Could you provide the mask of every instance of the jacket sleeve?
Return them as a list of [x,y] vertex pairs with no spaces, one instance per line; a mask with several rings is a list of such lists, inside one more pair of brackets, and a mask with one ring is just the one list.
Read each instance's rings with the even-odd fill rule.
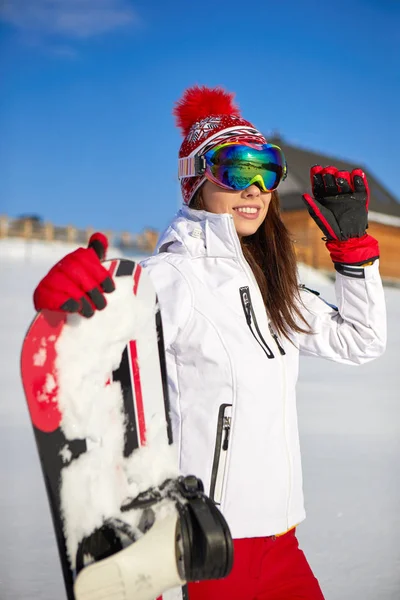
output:
[[190,316],[192,307],[192,296],[191,289],[187,281],[178,268],[168,260],[168,254],[159,254],[143,261],[141,265],[146,271],[149,276],[156,291],[161,312],[164,338],[164,342],[166,350],[170,349],[179,334],[184,328]]
[[167,375],[167,382],[170,407],[170,414],[173,439],[177,452],[177,462],[180,469],[181,443],[181,429],[182,419],[180,403],[180,389],[177,360],[174,344],[180,334],[184,329],[192,313],[192,290],[188,282],[176,266],[169,261],[166,253],[152,257],[141,263],[149,275],[156,291],[160,307],[163,329]]
[[317,356],[339,362],[354,365],[362,364],[372,360],[382,355],[386,346],[386,312],[383,288],[379,272],[378,260],[372,265],[365,267],[341,267],[341,272],[337,272],[335,287],[337,307],[330,305],[314,293],[304,288],[300,291],[303,304],[302,312],[311,329],[311,334],[299,334],[300,355]]

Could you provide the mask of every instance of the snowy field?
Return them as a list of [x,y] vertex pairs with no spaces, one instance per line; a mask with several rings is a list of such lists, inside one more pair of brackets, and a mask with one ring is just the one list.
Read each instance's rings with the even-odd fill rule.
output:
[[[382,358],[362,367],[350,367],[312,358],[302,359],[298,389],[298,402],[308,519],[298,529],[300,541],[319,580],[327,600],[400,600],[400,594],[400,363],[397,357],[400,346],[400,289],[386,288],[389,325],[388,349]],[[0,600],[64,600],[65,596],[49,511],[32,432],[19,377],[19,355],[24,334],[34,314],[31,300],[33,288],[51,265],[71,248],[66,245],[27,244],[12,240],[0,242],[0,317],[1,355],[0,366],[1,386],[0,411]],[[303,283],[322,292],[326,299],[334,301],[333,284],[311,269],[302,269]]]

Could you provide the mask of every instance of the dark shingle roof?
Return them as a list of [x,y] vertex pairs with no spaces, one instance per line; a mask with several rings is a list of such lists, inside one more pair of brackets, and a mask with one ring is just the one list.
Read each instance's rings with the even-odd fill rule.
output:
[[305,208],[301,195],[305,192],[310,190],[309,172],[311,166],[318,164],[324,166],[333,165],[341,170],[351,170],[360,166],[367,175],[371,194],[369,210],[386,215],[400,217],[400,203],[372,174],[365,166],[351,163],[347,161],[288,144],[282,139],[276,136],[270,138],[266,137],[269,141],[281,147],[285,154],[288,165],[288,178],[278,187],[283,210],[296,210]]

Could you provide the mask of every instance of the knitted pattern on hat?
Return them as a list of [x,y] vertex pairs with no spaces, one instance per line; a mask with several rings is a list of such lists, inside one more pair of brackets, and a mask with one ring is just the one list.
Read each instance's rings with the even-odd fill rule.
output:
[[[233,102],[234,94],[227,92],[220,87],[210,88],[203,86],[193,86],[185,91],[182,97],[175,105],[173,113],[176,118],[176,124],[181,130],[184,137],[179,153],[179,158],[187,157],[204,153],[220,144],[228,142],[236,142],[258,144],[264,144],[268,141],[250,122],[242,118],[239,109]],[[194,194],[205,181],[205,176],[181,178],[181,186],[184,204],[189,204]]]

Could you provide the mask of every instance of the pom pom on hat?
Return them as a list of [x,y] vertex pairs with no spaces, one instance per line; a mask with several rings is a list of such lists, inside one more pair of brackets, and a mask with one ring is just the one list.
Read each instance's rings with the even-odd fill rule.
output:
[[176,102],[173,113],[176,118],[176,124],[181,129],[183,136],[187,136],[193,124],[204,118],[215,115],[230,115],[240,117],[240,110],[234,103],[234,94],[226,91],[220,87],[211,88],[204,86],[199,86],[195,85],[185,91],[181,99]]

